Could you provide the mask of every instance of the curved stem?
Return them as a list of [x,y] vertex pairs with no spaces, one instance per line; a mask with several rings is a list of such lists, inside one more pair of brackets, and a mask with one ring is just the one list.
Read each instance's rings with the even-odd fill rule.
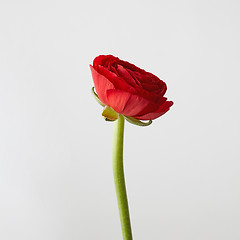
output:
[[112,157],[113,161],[113,171],[115,187],[116,192],[119,211],[122,230],[123,240],[132,240],[132,236],[130,218],[129,213],[127,196],[124,176],[123,159],[123,148],[124,126],[124,119],[122,115],[120,115],[118,119],[119,120],[116,120],[114,124],[113,145],[113,153]]

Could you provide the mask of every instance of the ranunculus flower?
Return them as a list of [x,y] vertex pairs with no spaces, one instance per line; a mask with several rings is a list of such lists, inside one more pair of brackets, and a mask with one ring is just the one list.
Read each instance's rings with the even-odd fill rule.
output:
[[111,55],[100,55],[93,60],[93,67],[91,64],[90,66],[95,87],[98,96],[101,102],[115,110],[118,113],[123,115],[141,120],[152,120],[157,118],[166,113],[173,104],[173,101],[167,101],[167,99],[164,95],[167,89],[166,83],[164,82],[154,75],[129,63]]

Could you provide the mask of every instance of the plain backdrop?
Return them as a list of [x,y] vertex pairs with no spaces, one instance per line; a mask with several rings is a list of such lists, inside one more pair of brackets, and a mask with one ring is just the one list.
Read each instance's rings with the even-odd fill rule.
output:
[[0,240],[122,240],[121,232],[112,174],[111,157],[111,144],[113,123],[105,122],[101,116],[102,108],[91,95],[92,80],[89,65],[98,54],[113,54],[159,76],[168,84],[167,97],[175,103],[171,110],[148,127],[139,127],[126,123],[124,156],[125,170],[134,238],[140,240],[240,240],[240,129],[239,125],[240,51],[240,4],[239,0],[171,1],[156,0],[114,1],[49,0],[35,1],[0,0]]

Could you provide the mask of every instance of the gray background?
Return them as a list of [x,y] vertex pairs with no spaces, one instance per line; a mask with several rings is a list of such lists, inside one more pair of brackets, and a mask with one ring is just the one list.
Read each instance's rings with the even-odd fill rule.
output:
[[171,110],[145,129],[126,123],[124,158],[134,238],[138,240],[240,240],[240,186],[239,114],[240,16],[240,2],[236,0],[220,1],[76,1],[29,1],[0,0],[0,7],[0,240],[70,240],[86,239],[121,240],[121,233],[112,175],[111,157],[112,123],[106,122],[101,117],[101,108],[92,97],[90,90],[93,85],[89,65],[96,55],[111,53],[157,75],[168,84],[167,97],[175,103]]

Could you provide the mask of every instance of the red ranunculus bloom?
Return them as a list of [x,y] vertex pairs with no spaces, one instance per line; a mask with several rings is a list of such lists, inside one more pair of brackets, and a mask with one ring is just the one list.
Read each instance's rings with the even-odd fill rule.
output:
[[93,66],[90,66],[95,87],[98,96],[102,103],[114,109],[117,113],[141,120],[152,120],[157,118],[166,113],[173,104],[173,101],[167,101],[167,99],[164,95],[167,89],[166,83],[164,82],[154,75],[129,63],[111,55],[100,55],[94,59]]

